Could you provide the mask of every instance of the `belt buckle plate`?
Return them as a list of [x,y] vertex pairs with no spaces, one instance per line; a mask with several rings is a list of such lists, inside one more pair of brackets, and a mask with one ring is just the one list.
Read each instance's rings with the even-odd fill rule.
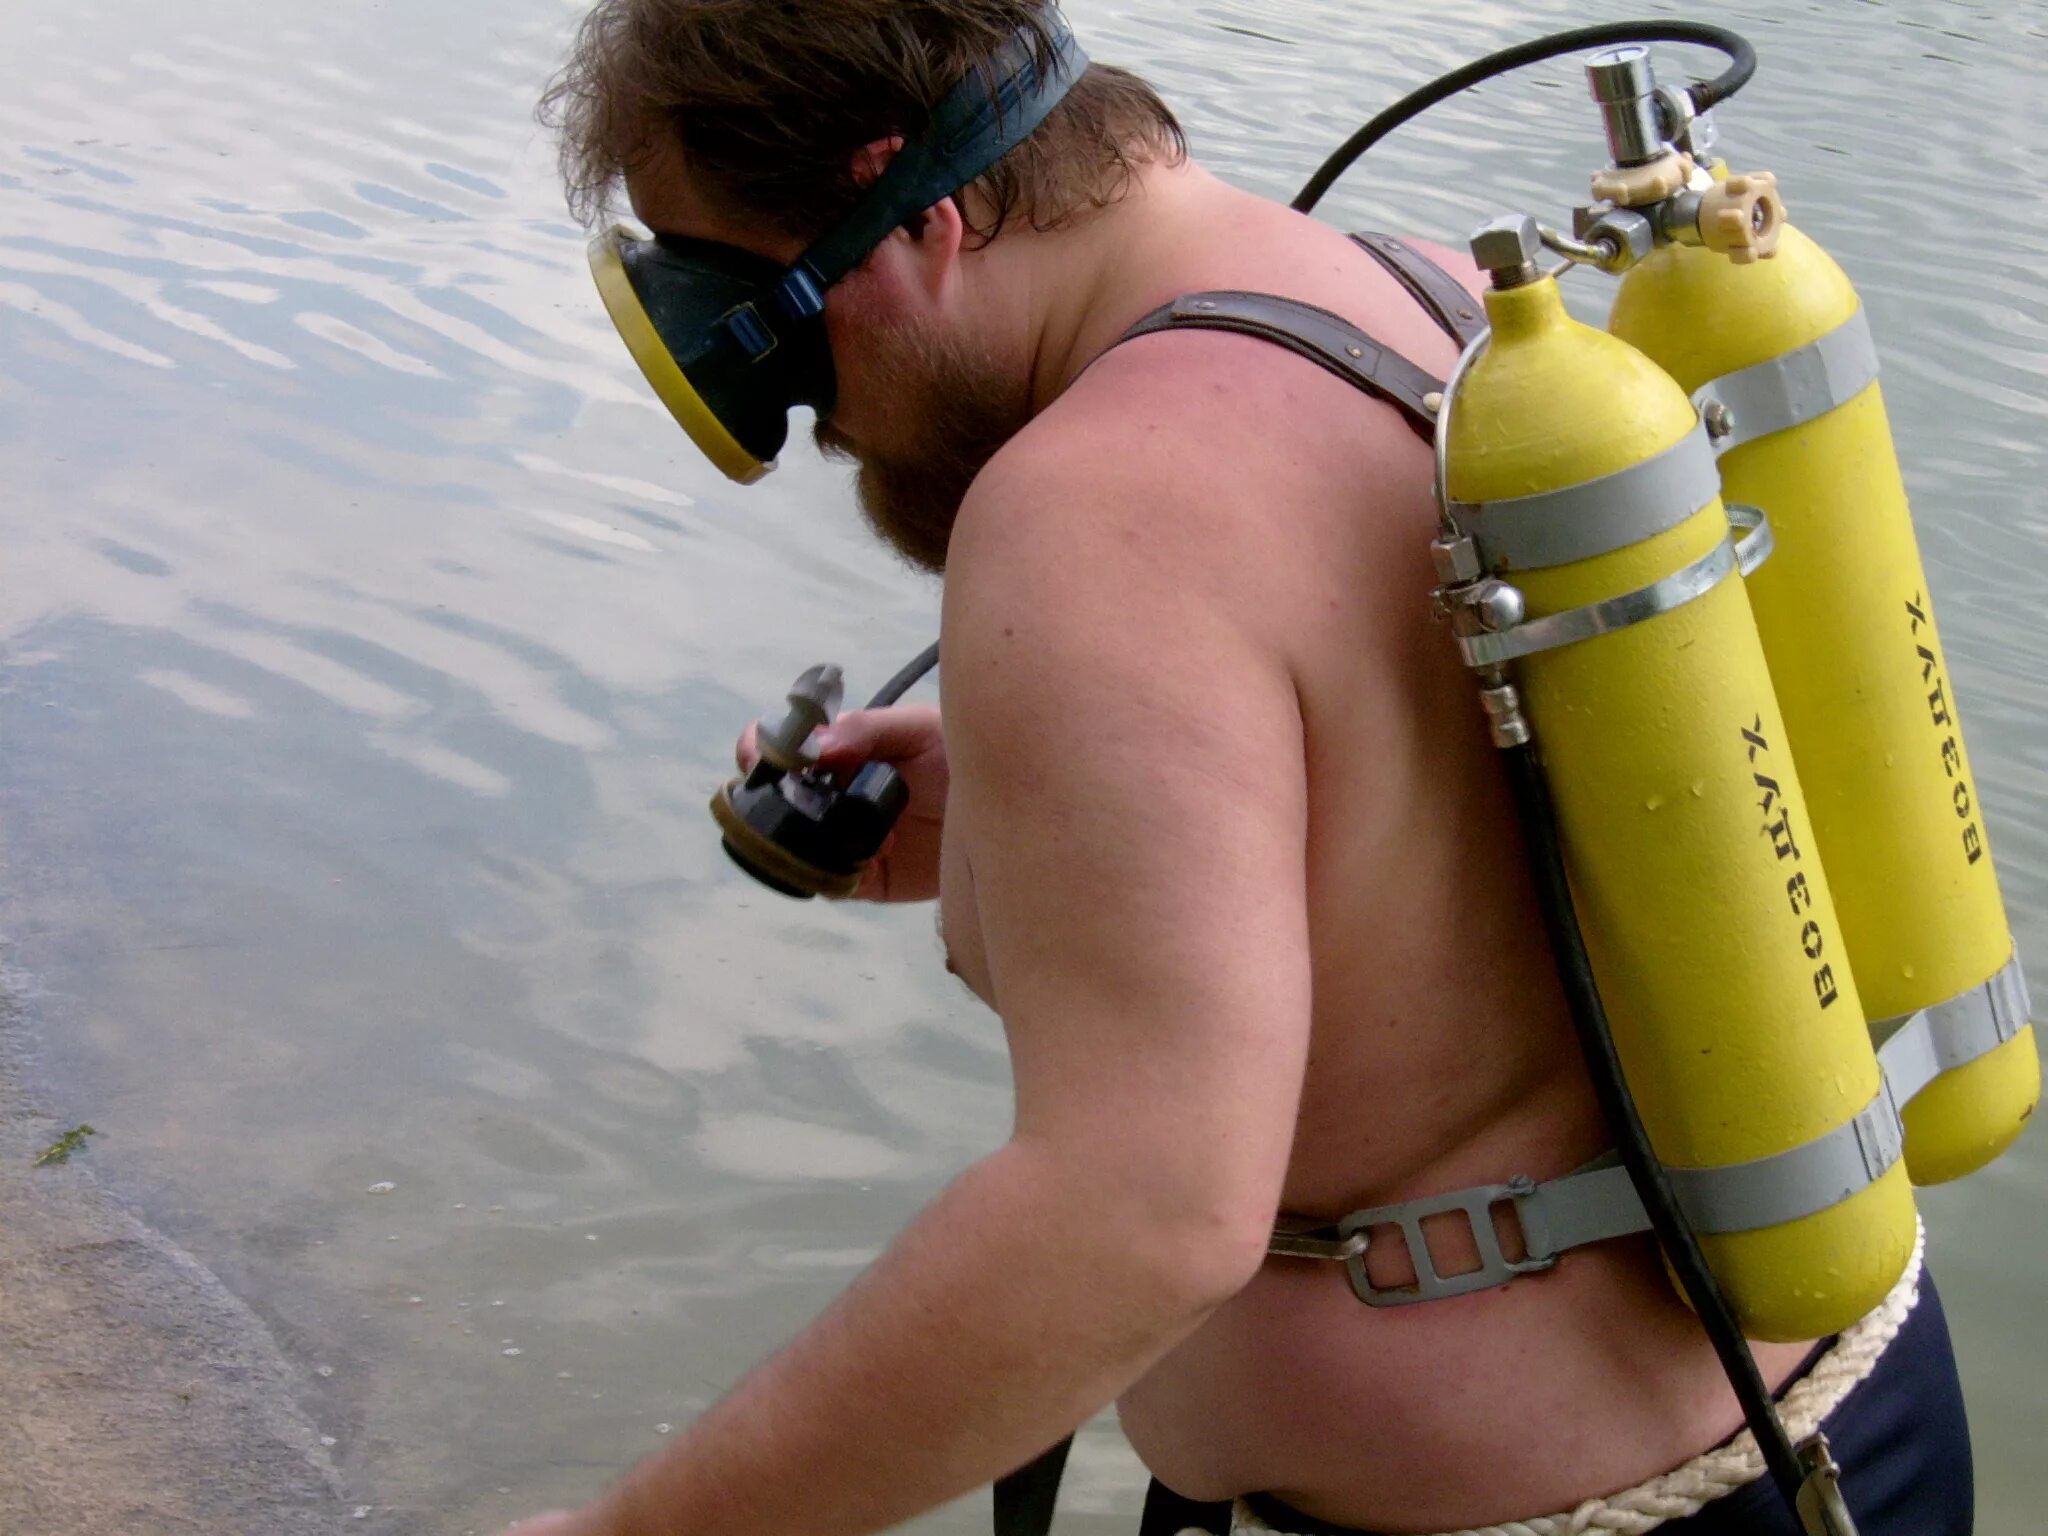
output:
[[[1466,1189],[1454,1193],[1352,1212],[1338,1223],[1339,1238],[1348,1244],[1362,1235],[1366,1241],[1345,1259],[1351,1286],[1359,1300],[1373,1307],[1394,1307],[1462,1295],[1507,1284],[1518,1276],[1545,1271],[1555,1266],[1558,1255],[1531,1253],[1518,1261],[1506,1257],[1492,1219],[1495,1208],[1505,1205],[1512,1209],[1527,1246],[1528,1232],[1521,1220],[1521,1202],[1536,1193],[1535,1181],[1519,1176],[1507,1183]],[[1482,1261],[1476,1269],[1448,1276],[1437,1273],[1423,1228],[1426,1218],[1454,1212],[1463,1213]],[[1416,1275],[1413,1285],[1390,1287],[1374,1286],[1366,1269],[1373,1228],[1397,1226],[1403,1234]]]

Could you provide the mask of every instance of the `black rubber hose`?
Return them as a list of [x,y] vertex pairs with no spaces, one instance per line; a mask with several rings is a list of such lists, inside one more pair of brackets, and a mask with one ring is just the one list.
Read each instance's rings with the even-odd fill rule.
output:
[[906,665],[877,692],[865,707],[869,709],[883,708],[898,702],[902,696],[936,666],[939,658],[939,643],[935,641]]
[[1620,1154],[1672,1269],[1712,1343],[1777,1486],[1796,1514],[1803,1472],[1766,1385],[1651,1144],[1625,1080],[1573,906],[1551,799],[1533,746],[1525,745],[1503,751],[1547,935],[1603,1116],[1618,1142]]
[[1480,83],[1534,63],[1585,49],[1634,42],[1682,42],[1716,48],[1729,58],[1728,68],[1712,79],[1693,83],[1688,89],[1696,110],[1705,111],[1735,94],[1754,76],[1758,62],[1753,46],[1734,32],[1712,24],[1670,20],[1649,20],[1596,25],[1554,33],[1486,55],[1417,89],[1371,119],[1327,160],[1294,199],[1295,211],[1310,212],[1328,190],[1355,162],[1391,132],[1445,100]]

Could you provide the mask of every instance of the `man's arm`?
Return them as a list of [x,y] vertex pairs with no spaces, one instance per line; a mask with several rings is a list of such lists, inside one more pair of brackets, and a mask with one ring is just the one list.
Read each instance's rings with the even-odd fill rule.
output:
[[1171,463],[1040,466],[1012,459],[976,485],[956,535],[946,598],[945,726],[953,776],[947,835],[963,839],[995,992],[1016,1062],[1017,1112],[1012,1139],[943,1192],[845,1298],[612,1497],[600,1529],[685,1536],[864,1536],[959,1496],[1022,1464],[1121,1393],[1256,1272],[1282,1187],[1307,1049],[1310,991],[1304,885],[1305,794],[1300,721],[1289,669],[1234,607],[1231,538],[1251,539],[1250,520],[1223,507],[1206,542],[1202,487]]

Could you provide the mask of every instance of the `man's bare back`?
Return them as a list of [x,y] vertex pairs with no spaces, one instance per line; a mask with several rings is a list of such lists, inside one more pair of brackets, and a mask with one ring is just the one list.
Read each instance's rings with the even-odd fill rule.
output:
[[[1208,332],[1145,337],[1106,353],[1004,455],[1085,462],[1121,440],[1200,479],[1225,523],[1188,525],[1165,504],[1122,539],[1091,544],[1089,558],[1128,561],[1103,584],[1177,582],[1193,624],[1210,605],[1271,640],[1299,699],[1299,743],[1274,743],[1273,776],[1304,773],[1311,1039],[1281,1208],[1320,1217],[1519,1175],[1563,1174],[1609,1145],[1574,1043],[1527,884],[1521,846],[1470,684],[1430,606],[1431,454],[1393,410],[1266,341]],[[1123,1427],[1150,1467],[1184,1496],[1213,1499],[1263,1489],[1326,1521],[1383,1530],[1444,1529],[1558,1508],[1661,1472],[1732,1433],[1741,1419],[1702,1332],[1666,1282],[1650,1242],[1632,1239],[1576,1253],[1555,1271],[1503,1290],[1395,1311],[1362,1307],[1335,1265],[1276,1260],[1120,1399]],[[1332,230],[1209,182],[1213,236],[1147,276],[1153,292],[1114,319],[1118,332],[1153,303],[1202,288],[1270,292],[1328,307],[1442,377],[1456,347],[1386,273]],[[983,951],[969,838],[947,837],[942,916],[953,968],[994,1008],[1006,1007]],[[1012,527],[1000,541],[1002,571],[978,570],[976,529],[962,525],[949,566],[949,601],[990,581],[1030,580],[1018,560],[1063,561],[1060,518],[1044,518],[1042,543]],[[1164,675],[1180,662],[1173,636],[1144,602],[1085,616],[1105,654],[1135,653]],[[1766,1375],[1782,1379],[1805,1352],[1797,1345],[1758,1347]],[[1453,1270],[1473,1261],[1470,1243],[1445,1230],[1437,1263]],[[948,671],[947,704],[995,680]],[[1399,1253],[1376,1259],[1382,1284],[1406,1278]],[[1160,754],[1200,748],[1160,738]],[[1249,792],[1304,793],[1278,781]]]

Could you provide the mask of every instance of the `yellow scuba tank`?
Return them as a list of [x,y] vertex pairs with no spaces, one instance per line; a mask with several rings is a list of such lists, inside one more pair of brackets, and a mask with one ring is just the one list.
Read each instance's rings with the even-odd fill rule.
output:
[[[1681,1180],[1701,1169],[1740,1177],[1815,1141],[1854,1142],[1884,1118],[1882,1083],[1754,622],[1698,412],[1671,378],[1634,348],[1567,317],[1554,279],[1536,274],[1533,221],[1523,220],[1523,261],[1482,259],[1497,283],[1484,299],[1493,334],[1448,392],[1443,451],[1447,511],[1494,580],[1471,583],[1480,619],[1459,622],[1468,661],[1483,668],[1491,654],[1469,637],[1484,629],[1525,637],[1512,665],[1554,799],[1573,891],[1627,1081],[1658,1157]],[[1749,1337],[1793,1341],[1838,1331],[1876,1306],[1903,1270],[1916,1237],[1915,1203],[1895,1146],[1852,1191],[1807,1199],[1794,1219],[1719,1223],[1694,1217],[1708,1261]]]
[[1764,508],[1776,536],[1776,553],[1749,581],[1750,599],[1813,818],[1811,844],[1825,864],[1856,989],[1880,1038],[1907,1021],[1923,1031],[1918,1070],[1887,1063],[1904,1106],[1905,1153],[1913,1182],[1929,1185],[1969,1173],[2001,1154],[2019,1134],[2039,1099],[2040,1065],[1991,853],[1876,373],[1876,359],[1857,295],[1842,271],[1812,240],[1785,226],[1773,260],[1739,264],[1697,245],[1662,245],[1623,276],[1609,326],[1696,395],[1719,439],[1726,496]]

